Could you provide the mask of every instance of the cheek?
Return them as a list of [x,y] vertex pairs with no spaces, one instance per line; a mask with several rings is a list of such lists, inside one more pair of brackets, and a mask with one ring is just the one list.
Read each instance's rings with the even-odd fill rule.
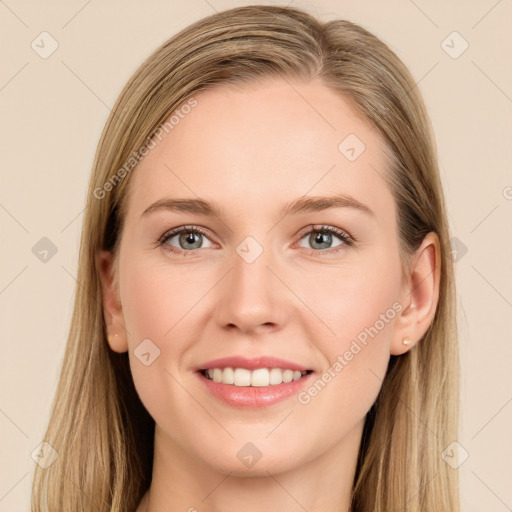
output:
[[134,261],[126,266],[121,287],[121,297],[124,318],[131,342],[132,348],[144,338],[150,338],[161,342],[170,337],[175,326],[193,304],[193,299],[197,300],[198,288],[187,286],[187,274],[176,270],[171,272],[160,264],[150,264],[150,262]]
[[319,379],[303,396],[303,404],[315,402],[319,407],[326,407],[340,417],[356,419],[364,416],[374,402],[380,390],[390,357],[390,348],[395,320],[403,306],[398,303],[400,289],[399,266],[389,261],[362,267],[315,277],[315,286],[302,289],[304,300],[318,316],[308,315],[304,325],[308,331],[308,337],[317,341],[318,347],[325,357],[325,365]]
[[[389,338],[397,311],[396,302],[400,295],[401,286],[399,269],[394,261],[377,262],[376,258],[367,264],[355,265],[348,265],[344,268],[325,268],[294,281],[297,294],[311,312],[302,316],[312,340],[320,337],[326,342],[322,351],[331,356],[336,355],[347,343],[359,336],[361,342],[372,339],[382,340],[381,345]],[[378,335],[372,327],[376,326]],[[371,336],[367,330],[371,330]]]
[[198,315],[201,310],[198,303],[210,286],[203,276],[195,277],[191,284],[190,274],[179,268],[170,268],[169,264],[144,261],[133,257],[120,268],[121,299],[125,323],[128,334],[128,341],[130,365],[135,387],[144,405],[156,421],[166,422],[165,411],[179,410],[186,406],[190,398],[179,383],[182,379],[184,356],[200,335],[201,321]]

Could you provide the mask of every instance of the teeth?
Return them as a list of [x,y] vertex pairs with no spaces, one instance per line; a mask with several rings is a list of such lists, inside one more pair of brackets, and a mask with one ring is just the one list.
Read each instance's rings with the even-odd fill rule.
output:
[[290,369],[283,370],[278,368],[266,369],[268,368],[260,368],[252,371],[244,368],[235,368],[227,367],[223,369],[217,368],[209,369],[202,372],[206,377],[215,382],[220,383],[229,384],[242,387],[259,387],[273,385],[295,381],[308,373],[305,371],[294,371]]

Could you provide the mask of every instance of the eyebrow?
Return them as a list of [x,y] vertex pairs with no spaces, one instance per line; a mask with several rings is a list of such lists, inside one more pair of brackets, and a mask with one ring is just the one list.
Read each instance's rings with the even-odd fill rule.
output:
[[[348,195],[342,194],[336,194],[328,196],[303,196],[285,205],[282,209],[280,213],[282,217],[293,215],[318,212],[334,208],[350,208],[358,210],[375,218],[375,214],[367,205]],[[206,201],[202,199],[184,198],[179,199],[169,198],[164,198],[155,202],[145,209],[140,218],[144,217],[152,212],[160,210],[164,210],[193,213],[209,216],[215,216],[222,217],[223,210],[218,203]]]

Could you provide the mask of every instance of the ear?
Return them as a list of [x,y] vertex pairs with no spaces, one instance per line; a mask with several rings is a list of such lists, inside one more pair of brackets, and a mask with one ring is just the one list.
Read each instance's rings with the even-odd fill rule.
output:
[[[439,239],[436,233],[430,232],[425,237],[420,246],[411,258],[409,268],[405,275],[400,302],[405,307],[398,315],[395,325],[394,337],[391,347],[391,355],[400,355],[404,353],[416,344],[428,330],[434,318],[438,303],[441,268],[441,255]],[[404,345],[402,341],[406,338],[410,340],[410,344]]]
[[119,289],[115,261],[110,251],[99,251],[96,258],[96,264],[101,282],[103,311],[105,320],[109,346],[113,351],[121,353],[128,350],[126,331],[119,294]]

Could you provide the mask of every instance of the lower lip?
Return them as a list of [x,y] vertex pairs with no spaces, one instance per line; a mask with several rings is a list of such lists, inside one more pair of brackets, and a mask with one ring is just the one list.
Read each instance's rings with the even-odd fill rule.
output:
[[268,406],[297,394],[310,380],[313,376],[314,372],[308,374],[295,381],[288,383],[258,387],[250,386],[238,386],[215,382],[205,377],[201,372],[196,372],[208,391],[221,400],[231,406],[241,408],[260,408]]

